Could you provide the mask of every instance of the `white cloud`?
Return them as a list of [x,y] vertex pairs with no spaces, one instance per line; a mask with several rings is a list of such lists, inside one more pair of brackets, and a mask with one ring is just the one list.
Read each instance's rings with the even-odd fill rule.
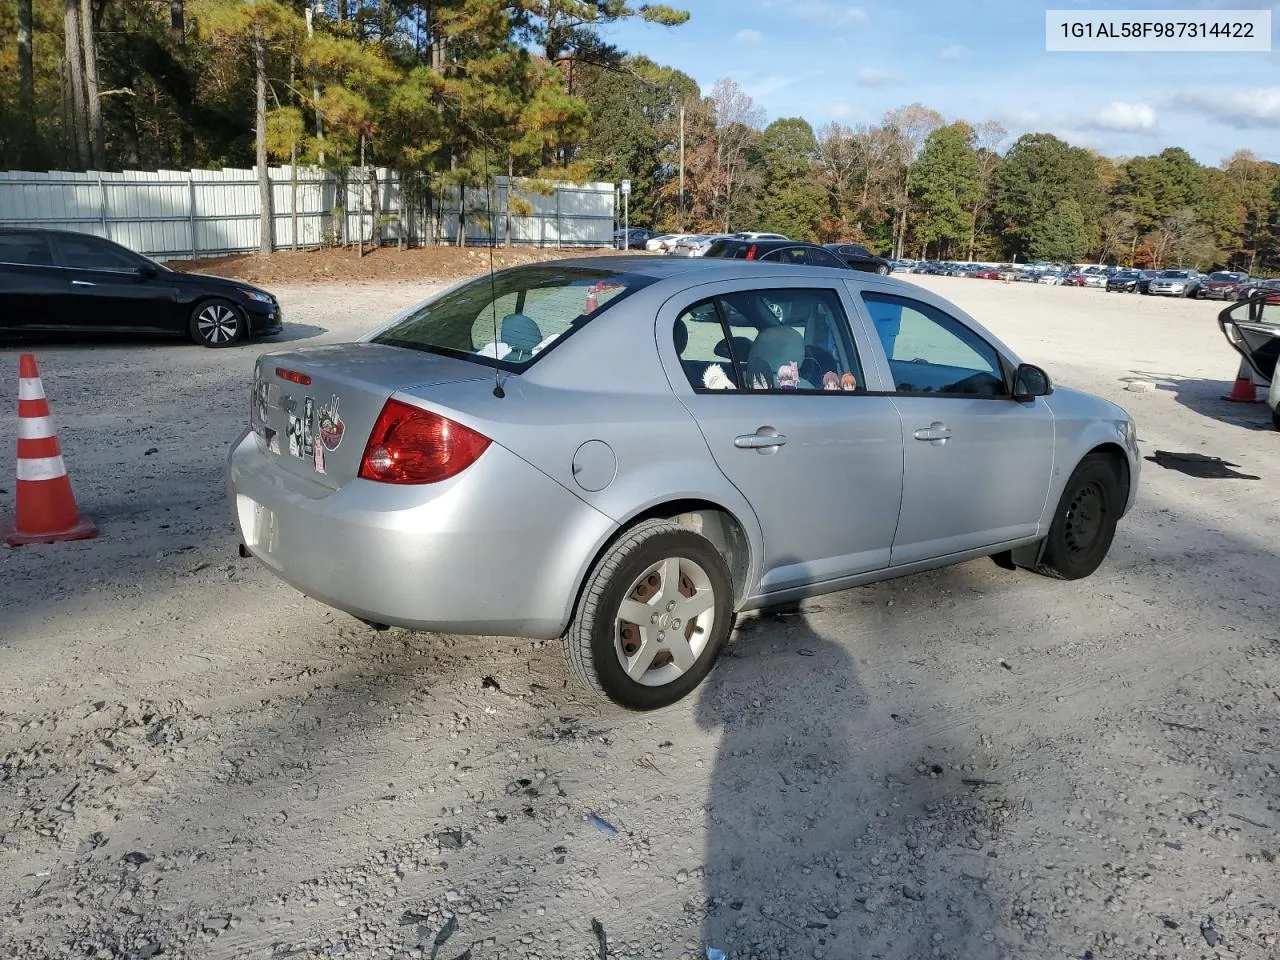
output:
[[1116,132],[1139,133],[1151,133],[1157,128],[1157,112],[1147,103],[1114,101],[1102,108],[1087,124],[1091,128]]
[[767,9],[771,9],[793,18],[839,25],[850,25],[868,22],[868,15],[864,9],[836,0],[763,0],[762,5]]
[[838,119],[848,119],[858,117],[862,115],[862,111],[844,102],[837,102],[830,105],[828,112],[831,117]]
[[752,99],[758,101],[798,82],[799,78],[794,76],[776,75],[768,75],[762,77],[738,80],[739,85]]
[[734,36],[734,40],[743,43],[754,44],[762,41],[763,36],[759,31],[752,29],[741,29]]
[[1175,105],[1238,129],[1267,128],[1280,128],[1280,87],[1266,87],[1244,90],[1196,90],[1184,92],[1174,98]]
[[858,70],[855,79],[858,85],[872,88],[890,86],[901,82],[900,76],[893,72],[877,68],[865,67]]
[[972,55],[972,51],[960,44],[952,44],[941,50],[939,54],[940,59],[952,61],[964,59]]

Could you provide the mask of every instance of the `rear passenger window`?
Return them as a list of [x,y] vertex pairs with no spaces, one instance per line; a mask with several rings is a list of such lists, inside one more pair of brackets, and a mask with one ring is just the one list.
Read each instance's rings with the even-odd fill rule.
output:
[[0,234],[0,263],[40,266],[53,266],[54,262],[51,247],[47,238],[35,233],[15,233],[13,234]]
[[686,309],[676,321],[673,337],[687,380],[695,390],[805,391],[851,392],[864,390],[862,372],[837,293],[826,289],[783,289],[737,292],[701,302]]

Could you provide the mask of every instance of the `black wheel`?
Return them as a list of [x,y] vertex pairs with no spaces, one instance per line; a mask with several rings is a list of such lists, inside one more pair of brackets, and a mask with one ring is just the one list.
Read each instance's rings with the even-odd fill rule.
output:
[[1034,570],[1040,574],[1066,580],[1080,579],[1089,576],[1100,566],[1112,543],[1120,512],[1123,508],[1120,480],[1111,461],[1103,455],[1091,454],[1082,460],[1068,480],[1052,522],[1041,561]]
[[877,267],[876,272],[880,275],[887,275],[889,272],[889,267],[882,264]]
[[230,346],[244,338],[247,331],[247,324],[243,313],[236,305],[225,299],[215,298],[202,301],[193,310],[189,324],[189,332],[194,341],[200,345],[218,348]]
[[567,658],[575,675],[591,691],[629,709],[647,710],[672,705],[695,689],[710,671],[726,643],[733,621],[733,583],[725,560],[707,539],[667,520],[642,521],[611,546],[590,572],[574,619],[565,638]]

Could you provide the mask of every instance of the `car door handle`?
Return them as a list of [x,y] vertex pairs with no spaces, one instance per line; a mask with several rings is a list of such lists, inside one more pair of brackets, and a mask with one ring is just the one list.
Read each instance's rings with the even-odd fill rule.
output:
[[734,443],[735,447],[746,449],[771,450],[783,445],[788,441],[785,436],[777,433],[773,428],[763,427],[753,434],[735,436]]
[[71,283],[72,286],[87,287],[93,287],[97,285],[93,282],[80,280],[72,280]]
[[938,445],[952,437],[952,433],[948,427],[943,423],[935,420],[929,427],[916,430],[913,435],[915,439],[923,441],[933,442]]

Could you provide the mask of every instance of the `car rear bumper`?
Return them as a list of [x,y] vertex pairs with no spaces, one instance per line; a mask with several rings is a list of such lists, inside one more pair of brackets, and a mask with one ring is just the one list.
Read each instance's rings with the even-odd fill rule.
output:
[[234,444],[229,460],[229,492],[234,520],[242,544],[274,574],[309,596],[365,620],[429,631],[549,639],[561,636],[571,615],[579,582],[597,547],[617,524],[506,449],[493,443],[464,473],[435,485],[401,486],[354,479],[337,490],[282,472],[256,436],[247,432]]

